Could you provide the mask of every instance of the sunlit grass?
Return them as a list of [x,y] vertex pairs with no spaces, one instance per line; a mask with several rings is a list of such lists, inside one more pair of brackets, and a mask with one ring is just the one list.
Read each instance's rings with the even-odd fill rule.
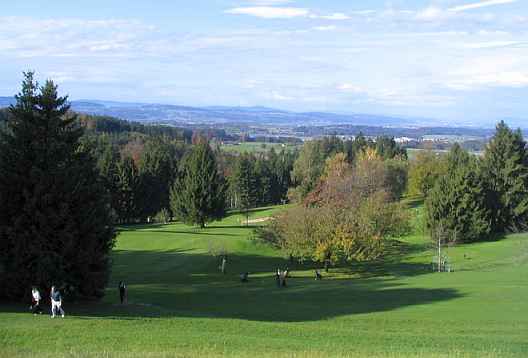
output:
[[[434,273],[429,269],[433,254],[428,241],[419,230],[400,240],[404,253],[372,265],[354,264],[333,268],[320,282],[313,279],[314,264],[291,264],[280,251],[250,240],[252,227],[245,227],[243,215],[234,214],[220,222],[213,223],[203,230],[179,224],[131,226],[123,228],[114,251],[112,278],[105,298],[99,303],[63,303],[68,316],[63,320],[44,315],[35,317],[28,313],[26,303],[0,305],[0,357],[350,357],[528,357],[528,287],[528,235],[512,235],[502,240],[449,248],[447,252],[456,271],[451,273]],[[287,288],[277,289],[273,274],[276,268],[287,266],[293,271]],[[129,305],[118,305],[117,282],[125,279],[129,288]],[[228,252],[227,275],[222,275],[218,270],[219,258],[212,255],[220,249]],[[269,217],[277,208],[252,211],[251,218]],[[250,272],[250,283],[239,283],[238,274],[246,271]],[[418,205],[413,212],[414,217],[422,213]]]

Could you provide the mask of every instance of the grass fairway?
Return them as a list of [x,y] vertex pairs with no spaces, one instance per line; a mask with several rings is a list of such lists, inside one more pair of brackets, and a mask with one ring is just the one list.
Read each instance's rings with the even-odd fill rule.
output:
[[[289,265],[279,252],[248,240],[252,230],[240,225],[241,216],[233,215],[202,230],[178,224],[123,227],[113,254],[114,265],[110,288],[102,302],[89,304],[63,303],[68,317],[54,320],[45,315],[35,317],[27,312],[27,305],[0,304],[0,356],[9,357],[263,357],[528,357],[528,235],[511,235],[500,241],[461,246],[448,250],[456,272],[448,273],[430,273],[430,265],[432,254],[424,237],[418,234],[406,237],[401,244],[404,253],[389,257],[383,263],[336,268],[321,281],[314,281],[312,267],[295,265],[287,288],[277,289],[272,273],[276,268]],[[219,261],[208,253],[211,248],[225,247],[229,253],[226,276],[218,272]],[[118,306],[117,281],[125,279],[129,287],[129,306]],[[239,284],[238,273],[250,271],[250,283]],[[272,209],[253,212],[254,218],[270,216]]]
[[222,145],[221,149],[226,152],[239,153],[250,153],[255,154],[260,153],[264,153],[268,152],[273,148],[277,153],[284,149],[284,150],[289,151],[293,151],[296,149],[300,149],[302,145],[290,144],[275,143],[253,142],[243,142],[236,144],[228,144]]

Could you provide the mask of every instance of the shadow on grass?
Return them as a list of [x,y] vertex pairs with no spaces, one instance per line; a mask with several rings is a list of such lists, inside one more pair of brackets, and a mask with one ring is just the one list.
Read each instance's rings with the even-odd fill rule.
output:
[[[340,316],[397,310],[404,307],[454,299],[462,296],[454,289],[432,289],[407,287],[396,279],[379,275],[418,273],[424,268],[408,263],[399,264],[387,263],[381,266],[353,265],[348,269],[357,276],[352,278],[343,274],[344,268],[335,269],[332,277],[327,275],[320,281],[314,281],[310,267],[298,264],[287,281],[288,287],[278,288],[273,272],[278,268],[285,268],[289,263],[284,258],[253,255],[228,255],[227,274],[223,275],[218,271],[219,259],[207,255],[178,251],[155,252],[149,251],[116,251],[113,258],[115,271],[104,301],[99,303],[63,303],[67,314],[86,319],[101,317],[116,319],[132,319],[170,317],[203,317],[239,319],[256,321],[289,322],[318,321]],[[129,291],[129,304],[124,306],[118,304],[117,284],[118,280],[126,280]],[[0,310],[19,311],[28,310],[21,305],[2,306]],[[238,274],[250,271],[249,282],[241,284]]]
[[171,224],[137,224],[117,227],[119,232],[134,232],[138,230],[144,230],[148,232],[170,233],[183,234],[210,235],[237,236],[237,235],[230,234],[221,232],[208,232],[208,230],[221,229],[253,229],[264,225],[251,223],[248,225],[243,224],[239,225],[221,225],[209,224],[204,228],[195,227],[191,227],[187,230],[170,230]]

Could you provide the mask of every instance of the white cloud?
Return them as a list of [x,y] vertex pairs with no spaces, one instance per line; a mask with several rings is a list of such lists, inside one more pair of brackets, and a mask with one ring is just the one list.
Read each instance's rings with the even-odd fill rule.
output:
[[490,49],[499,48],[514,47],[518,47],[526,45],[527,44],[520,41],[486,41],[488,42],[484,42],[470,43],[465,45],[466,48],[473,49]]
[[91,56],[97,54],[103,54],[107,56],[119,56],[140,46],[137,40],[153,32],[154,28],[137,21],[121,20],[104,20],[64,19],[47,19],[43,20],[27,17],[0,17],[0,49],[4,50],[4,55],[9,56],[28,58],[37,57],[74,57]]
[[528,85],[528,72],[525,73],[521,72],[515,72],[501,71],[503,72],[472,74],[468,76],[462,76],[458,79],[454,79],[447,83],[447,87],[457,90],[469,91],[481,88],[500,87],[514,88],[527,87]]
[[366,92],[364,89],[358,86],[353,85],[349,83],[344,83],[337,86],[337,89],[344,92],[355,93],[361,93]]
[[267,6],[282,5],[293,2],[290,0],[250,0],[251,3],[260,6]]
[[327,26],[319,26],[313,27],[314,30],[321,31],[332,31],[337,29],[338,28],[334,25],[329,25]]
[[243,7],[233,8],[225,11],[226,13],[231,14],[248,15],[268,19],[286,19],[298,17],[305,17],[309,15],[309,10],[304,8],[288,7],[257,6],[253,7]]
[[445,12],[445,11],[440,8],[433,6],[431,6],[417,12],[415,16],[416,19],[424,21],[433,21],[445,19],[447,16]]
[[320,15],[312,14],[311,13],[310,18],[316,19],[335,20],[347,20],[351,17],[343,13],[332,13],[334,14],[326,15]]
[[296,99],[293,97],[283,95],[276,91],[272,91],[270,95],[270,98],[274,100],[281,101],[291,101]]
[[459,12],[486,7],[506,4],[510,4],[515,2],[518,0],[486,0],[480,2],[457,6],[449,8],[448,10],[452,12]]
[[458,69],[448,71],[446,85],[449,88],[468,91],[486,88],[501,87],[516,88],[528,86],[528,61],[506,53],[497,53],[484,57],[470,58],[462,63]]
[[[261,6],[252,6],[232,8],[225,11],[225,13],[231,14],[255,16],[256,17],[268,19],[287,19],[299,17],[308,17],[312,19],[319,19],[336,21],[352,19],[349,15],[338,12],[326,15],[317,14],[310,11],[310,9],[297,7],[290,7],[272,6],[275,5],[279,5],[287,2],[275,1],[264,1],[255,1],[254,3]],[[364,11],[359,11],[354,14],[358,15],[367,15],[372,13],[372,10],[366,10]]]

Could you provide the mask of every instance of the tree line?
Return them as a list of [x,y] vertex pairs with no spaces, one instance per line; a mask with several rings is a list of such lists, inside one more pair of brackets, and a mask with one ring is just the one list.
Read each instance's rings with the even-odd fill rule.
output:
[[528,154],[521,130],[511,130],[503,121],[497,125],[495,134],[487,145],[482,158],[470,154],[458,145],[453,146],[448,155],[441,158],[421,158],[422,163],[416,165],[426,168],[417,178],[415,186],[420,187],[426,199],[427,226],[433,237],[439,238],[446,243],[483,241],[497,234],[524,231],[528,228]]

